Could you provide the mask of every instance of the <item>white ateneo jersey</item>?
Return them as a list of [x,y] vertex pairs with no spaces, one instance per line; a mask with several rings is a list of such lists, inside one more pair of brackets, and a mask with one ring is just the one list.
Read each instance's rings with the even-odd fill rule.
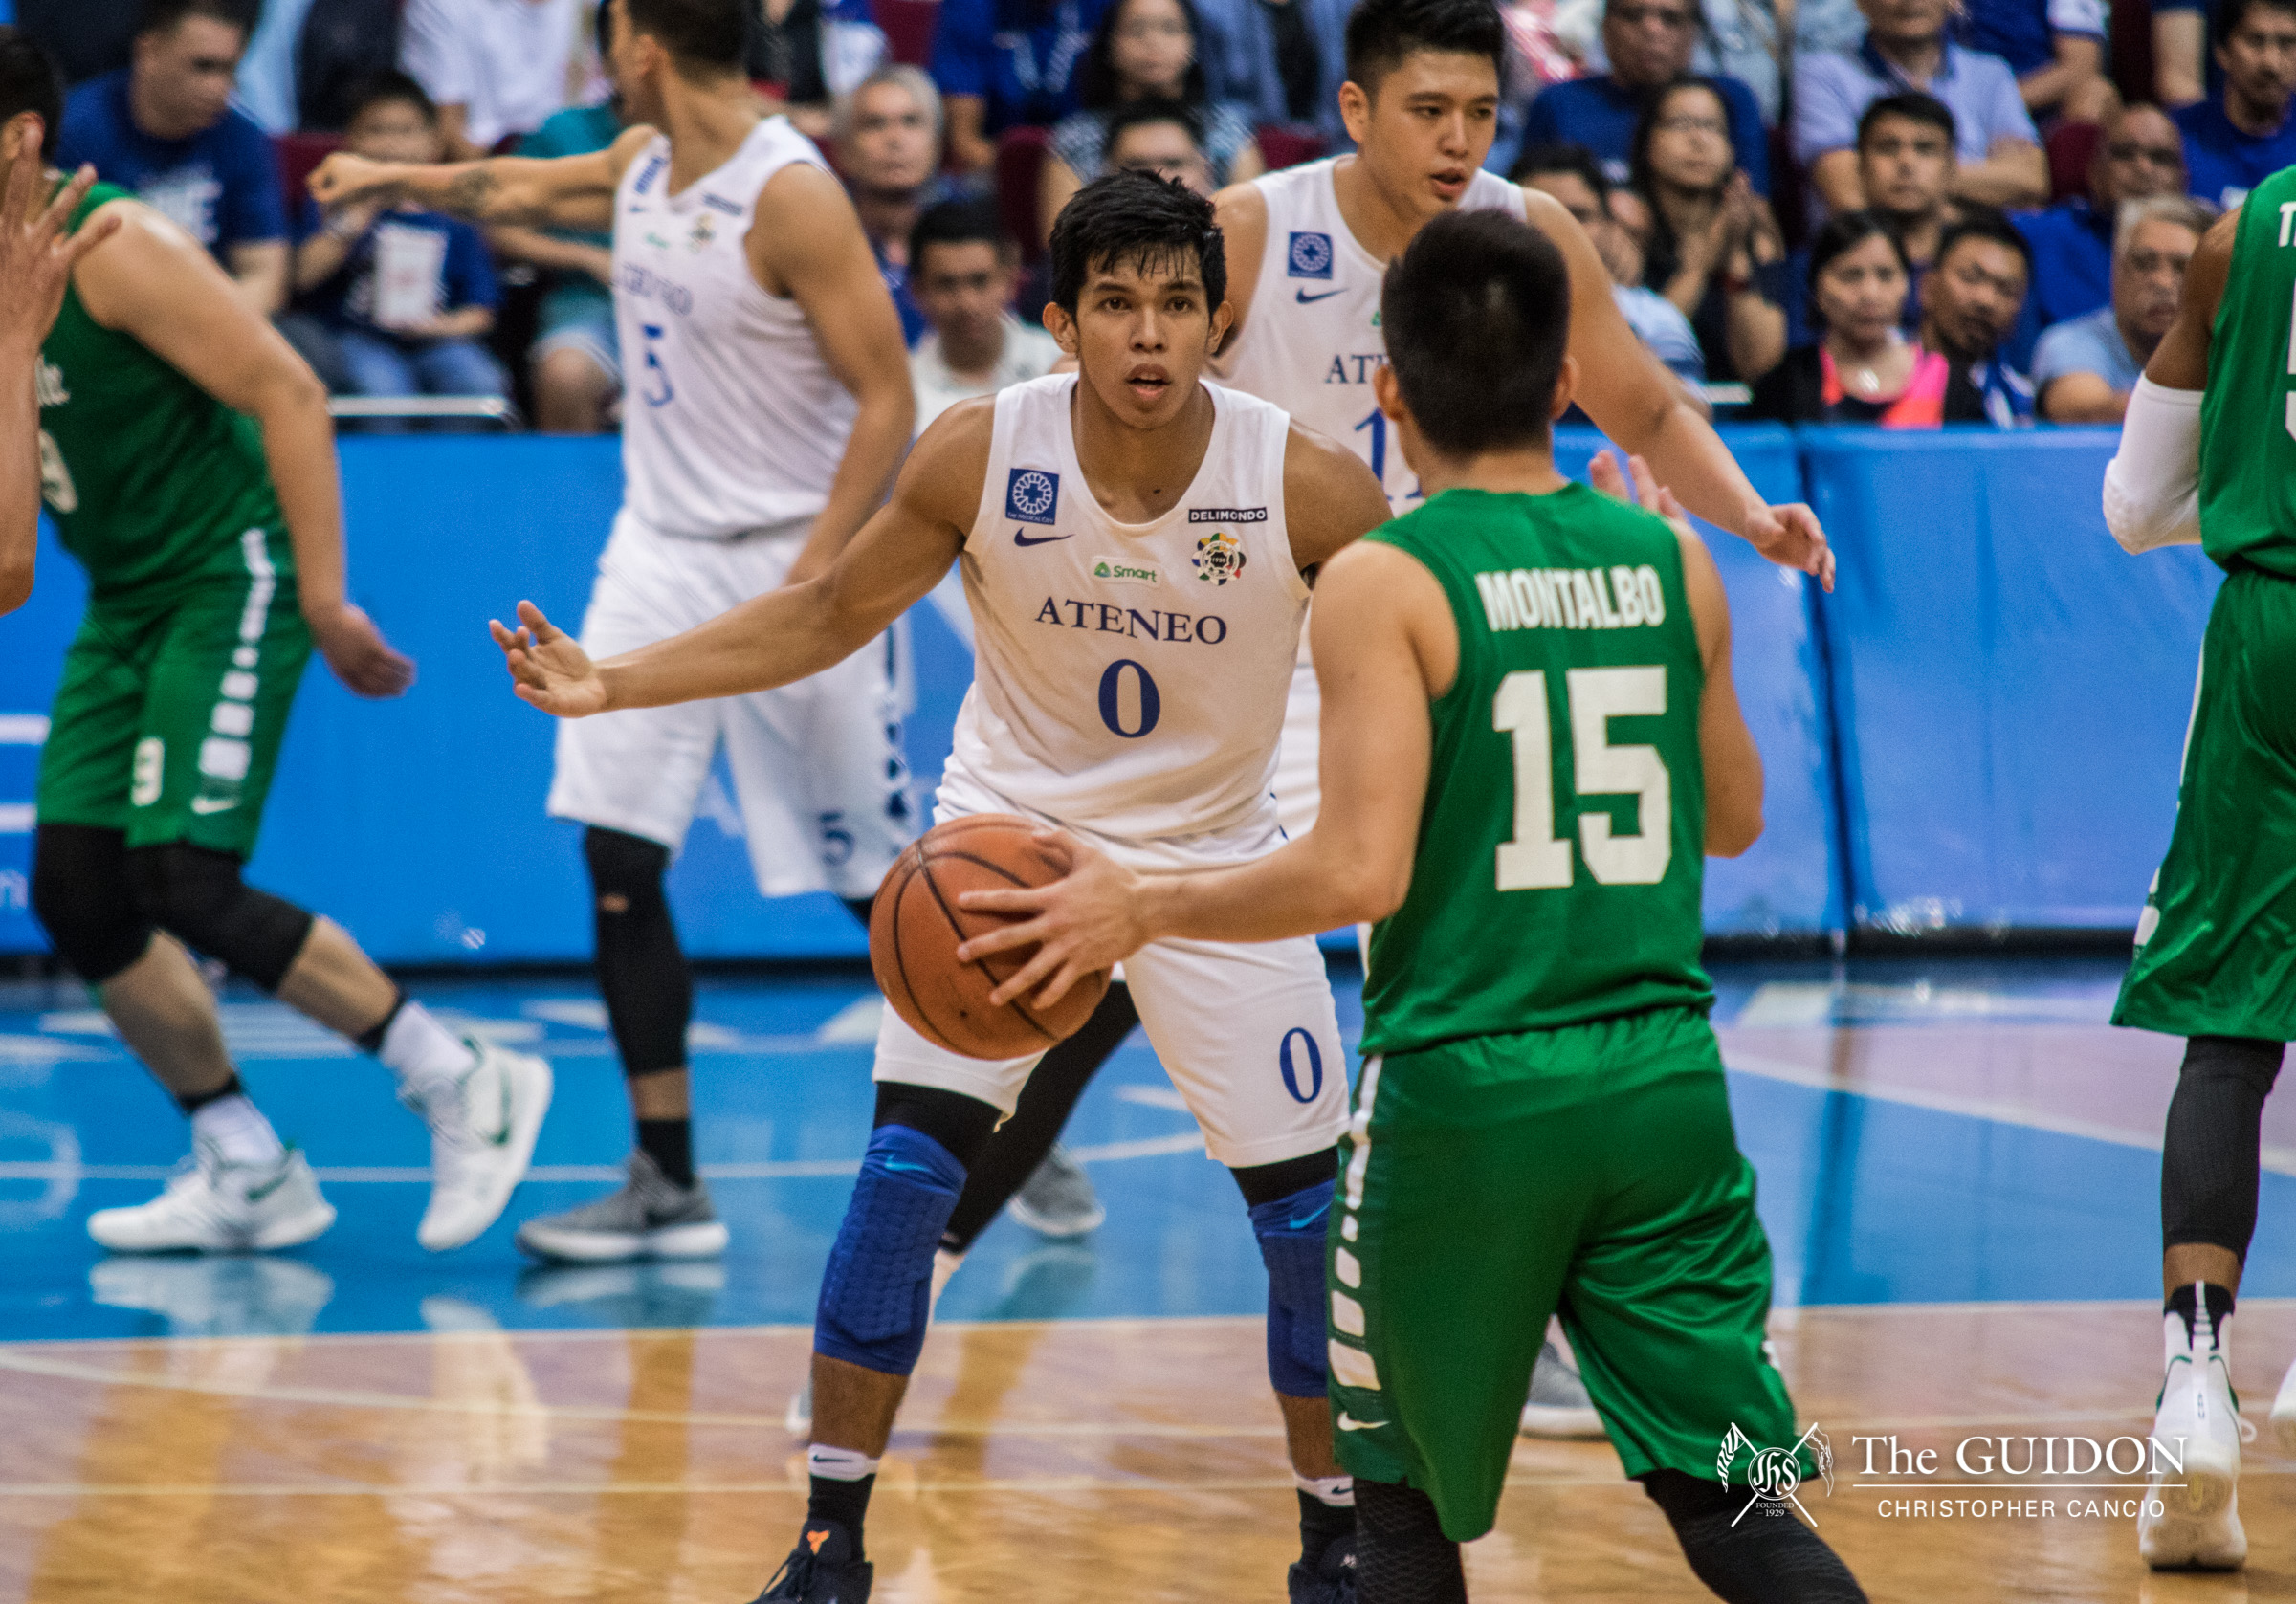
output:
[[646,526],[674,538],[724,538],[812,516],[823,510],[855,417],[856,403],[831,371],[797,302],[766,294],[752,274],[746,243],[759,195],[774,174],[795,162],[827,167],[815,146],[779,116],[761,121],[727,163],[672,195],[670,141],[658,136],[630,163],[616,196],[613,240],[615,311],[626,381],[623,437],[627,506]]
[[975,627],[976,676],[957,720],[950,770],[1024,809],[1103,835],[1146,840],[1203,834],[1273,814],[1269,792],[1287,692],[1309,593],[1292,556],[1283,494],[1289,417],[1270,404],[1207,384],[1217,418],[1198,473],[1173,509],[1149,524],[1118,523],[1097,502],[1078,464],[1070,416],[1075,375],[1056,375],[1013,385],[998,394],[986,481],[960,565]]
[[[1372,375],[1387,359],[1378,313],[1385,265],[1357,242],[1341,216],[1333,179],[1339,157],[1270,173],[1254,181],[1267,206],[1267,236],[1254,291],[1225,383],[1281,406],[1303,425],[1352,448],[1374,470],[1398,515],[1418,498],[1418,486],[1373,395]],[[1526,216],[1522,191],[1488,171],[1477,171],[1460,204],[1462,209],[1505,209]]]

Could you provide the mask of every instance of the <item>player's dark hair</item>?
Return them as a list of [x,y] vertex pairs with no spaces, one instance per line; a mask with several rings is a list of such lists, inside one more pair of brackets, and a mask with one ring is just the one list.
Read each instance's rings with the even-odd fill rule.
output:
[[1170,122],[1183,127],[1200,154],[1203,153],[1205,132],[1203,116],[1194,105],[1169,99],[1150,99],[1131,101],[1110,111],[1106,118],[1105,159],[1113,161],[1113,153],[1120,136],[1131,128],[1144,124]]
[[1977,239],[1998,244],[2014,252],[2022,263],[2029,284],[2033,275],[2034,261],[2030,244],[2004,213],[1995,208],[1960,201],[1956,219],[1946,226],[1940,236],[1932,267],[1941,267],[1953,251],[1964,241]]
[[1426,225],[1383,277],[1380,314],[1389,358],[1404,404],[1426,442],[1446,455],[1463,459],[1493,449],[1535,445],[1550,437],[1553,401],[1568,341],[1572,286],[1560,251],[1546,235],[1507,212],[1481,210],[1444,213]]
[[348,114],[345,124],[355,122],[370,109],[383,104],[406,104],[415,108],[427,125],[435,130],[440,120],[437,106],[423,86],[410,76],[396,70],[384,70],[361,78],[346,93],[344,101]]
[[625,0],[625,11],[631,33],[651,35],[665,47],[679,65],[718,73],[740,72],[745,62],[750,10],[741,0]]
[[1179,183],[1142,172],[1125,171],[1103,176],[1085,186],[1061,209],[1050,236],[1050,299],[1073,317],[1086,278],[1095,270],[1136,262],[1146,271],[1194,258],[1205,290],[1207,314],[1225,300],[1227,277],[1224,243],[1211,202]]
[[1956,147],[1957,128],[1953,111],[1939,99],[1926,93],[1908,90],[1886,96],[1872,102],[1860,117],[1856,132],[1856,148],[1863,152],[1873,130],[1882,120],[1893,118],[1936,129],[1944,135],[1949,152]]
[[223,22],[240,29],[243,38],[252,37],[261,13],[261,0],[144,0],[138,12],[137,35],[169,33],[187,18],[196,16]]
[[1494,0],[1360,0],[1348,20],[1345,38],[1345,75],[1368,95],[1376,95],[1380,82],[1410,55],[1424,52],[1470,55],[1489,58],[1502,73],[1506,32]]
[[908,263],[912,280],[923,277],[926,253],[929,247],[977,243],[991,244],[1003,258],[1015,249],[1003,228],[997,202],[985,198],[946,201],[926,209],[913,228],[908,242]]
[[1809,291],[1809,319],[1814,326],[1822,326],[1822,318],[1818,306],[1817,288],[1821,275],[1837,258],[1877,235],[1887,241],[1910,281],[1912,270],[1900,240],[1879,214],[1866,209],[1835,214],[1822,226],[1811,243],[1807,280]]
[[[1630,187],[1647,198],[1657,196],[1656,178],[1650,165],[1650,147],[1667,106],[1679,94],[1695,91],[1711,97],[1722,118],[1725,141],[1733,149],[1733,173],[1744,159],[1730,130],[1730,102],[1717,79],[1694,75],[1682,75],[1645,95],[1630,145]],[[1653,204],[1653,218],[1664,215]],[[1730,180],[1726,175],[1720,187],[1726,187]]]
[[61,77],[54,60],[37,41],[16,26],[0,25],[0,123],[29,112],[40,118],[43,129],[42,157],[52,164],[62,117]]
[[1553,142],[1530,145],[1522,151],[1508,177],[1520,186],[1542,174],[1570,173],[1584,181],[1606,209],[1613,186],[1599,158],[1584,143]]
[[2224,0],[2210,32],[2218,41],[2228,39],[2247,18],[2249,12],[2255,10],[2267,9],[2296,15],[2296,0]]
[[[1077,73],[1078,103],[1087,110],[1103,110],[1120,104],[1121,84],[1113,60],[1113,49],[1117,30],[1131,0],[1115,0],[1104,12]],[[1203,64],[1204,37],[1200,15],[1192,0],[1175,0],[1185,21],[1191,40],[1191,61],[1182,80],[1181,99],[1191,105],[1203,105],[1208,98],[1208,84]]]

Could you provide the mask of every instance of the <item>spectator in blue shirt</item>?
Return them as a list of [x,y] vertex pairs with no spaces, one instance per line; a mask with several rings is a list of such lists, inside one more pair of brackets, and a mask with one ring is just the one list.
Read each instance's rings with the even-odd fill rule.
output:
[[2035,262],[2034,284],[2020,329],[2010,343],[2013,353],[2030,352],[2044,328],[2105,308],[2111,298],[2113,236],[2116,213],[2125,204],[2157,195],[2182,196],[2187,189],[2183,146],[2176,125],[2157,107],[2139,103],[2119,109],[2108,120],[2088,170],[2088,194],[2013,218],[2032,248]]
[[[298,290],[310,293],[336,333],[356,393],[368,396],[506,396],[509,388],[501,368],[480,341],[492,328],[499,292],[483,239],[468,223],[409,206],[361,204],[341,209],[320,222],[315,206],[306,209],[307,235],[298,246],[295,275]],[[346,138],[349,150],[378,162],[439,162],[447,148],[436,106],[417,82],[401,73],[379,74],[358,97]]]
[[943,99],[950,164],[965,173],[985,173],[994,168],[997,135],[1018,124],[1050,126],[1078,108],[1079,69],[1109,0],[942,0],[937,20],[931,72]]
[[1792,145],[1796,161],[1805,168],[1818,200],[1834,212],[1866,207],[1854,145],[1859,120],[1872,101],[1908,89],[1929,93],[1952,110],[1956,129],[1956,196],[1996,208],[2043,205],[2049,193],[2047,165],[2014,75],[1999,57],[1966,49],[1946,37],[1954,0],[1859,0],[1869,31],[1855,53],[1798,56]]
[[2173,115],[2182,134],[2191,194],[2221,209],[2231,210],[2262,179],[2296,162],[2296,123],[2289,118],[2290,98],[2296,95],[2296,0],[2225,0],[2215,57],[2224,74],[2219,96],[2180,108]]
[[2138,378],[2175,318],[2189,262],[2213,218],[2204,207],[2182,196],[2157,196],[2122,207],[2117,231],[2111,304],[2050,328],[2040,341],[2032,371],[2042,415],[2053,423],[2121,424]]
[[[1522,145],[1575,143],[1594,150],[1615,185],[1629,182],[1634,135],[1649,95],[1689,74],[1702,16],[1695,0],[1606,0],[1601,37],[1610,65],[1608,73],[1548,86],[1532,100],[1523,118]],[[1754,92],[1733,77],[1710,79],[1726,105],[1729,140],[1755,193],[1765,196],[1770,192],[1767,135]]]
[[837,104],[834,115],[834,141],[838,167],[903,325],[904,339],[913,347],[928,330],[909,285],[910,239],[924,211],[956,192],[937,172],[942,127],[942,101],[930,77],[914,66],[895,64],[880,67]]
[[1348,0],[1199,0],[1202,57],[1209,99],[1248,106],[1254,124],[1310,128],[1334,146],[1347,140],[1337,105],[1337,89],[1346,78],[1344,37],[1350,8]]
[[1953,366],[1945,408],[1948,418],[1969,415],[1964,402],[1974,394],[1977,411],[1999,428],[2030,425],[2033,413],[2033,385],[2008,363],[2001,348],[2017,322],[2031,277],[2031,254],[2023,237],[2001,212],[1975,206],[1946,231],[1931,271],[1923,279],[1920,294],[1924,311],[1920,341],[1924,348],[1945,355]]
[[71,94],[56,142],[57,159],[66,169],[92,163],[104,182],[121,186],[186,230],[219,259],[250,305],[268,319],[285,305],[288,275],[285,204],[271,141],[252,119],[231,105],[235,74],[251,33],[255,9],[253,0],[146,0],[130,67],[91,80]]
[[2056,117],[2078,121],[2102,121],[2117,103],[2117,95],[2103,71],[2106,37],[2105,0],[1970,0],[1954,30],[1955,40],[1969,48],[2001,57],[2016,76],[2023,102],[2036,121]]

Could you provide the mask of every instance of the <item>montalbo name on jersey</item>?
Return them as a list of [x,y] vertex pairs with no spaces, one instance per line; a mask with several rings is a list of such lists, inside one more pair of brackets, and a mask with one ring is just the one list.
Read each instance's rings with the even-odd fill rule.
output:
[[1220,645],[1228,634],[1226,621],[1216,615],[1199,615],[1152,609],[1147,611],[1093,601],[1059,600],[1049,597],[1033,621],[1055,626],[1116,634],[1127,638]]
[[1607,569],[1520,569],[1477,573],[1475,579],[1490,627],[1493,632],[1543,627],[1580,629],[1658,626],[1665,622],[1666,610],[1662,582],[1655,568],[1646,564],[1634,567],[1620,565]]

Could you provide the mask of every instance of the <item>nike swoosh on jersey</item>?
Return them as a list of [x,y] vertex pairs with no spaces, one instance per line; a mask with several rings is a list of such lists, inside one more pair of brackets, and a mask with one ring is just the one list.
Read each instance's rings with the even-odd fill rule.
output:
[[1017,528],[1012,538],[1017,547],[1027,548],[1060,541],[1074,538],[1073,533],[1062,536],[1030,538]]
[[1375,1422],[1364,1422],[1351,1418],[1343,1410],[1337,1417],[1337,1426],[1342,1431],[1359,1431],[1382,1428],[1389,1423],[1384,1421]]
[[217,799],[201,797],[193,799],[190,804],[192,811],[196,814],[211,814],[236,807],[238,802],[237,799]]
[[1343,294],[1344,290],[1336,289],[1314,295],[1309,294],[1303,289],[1295,289],[1295,301],[1299,304],[1312,304]]

